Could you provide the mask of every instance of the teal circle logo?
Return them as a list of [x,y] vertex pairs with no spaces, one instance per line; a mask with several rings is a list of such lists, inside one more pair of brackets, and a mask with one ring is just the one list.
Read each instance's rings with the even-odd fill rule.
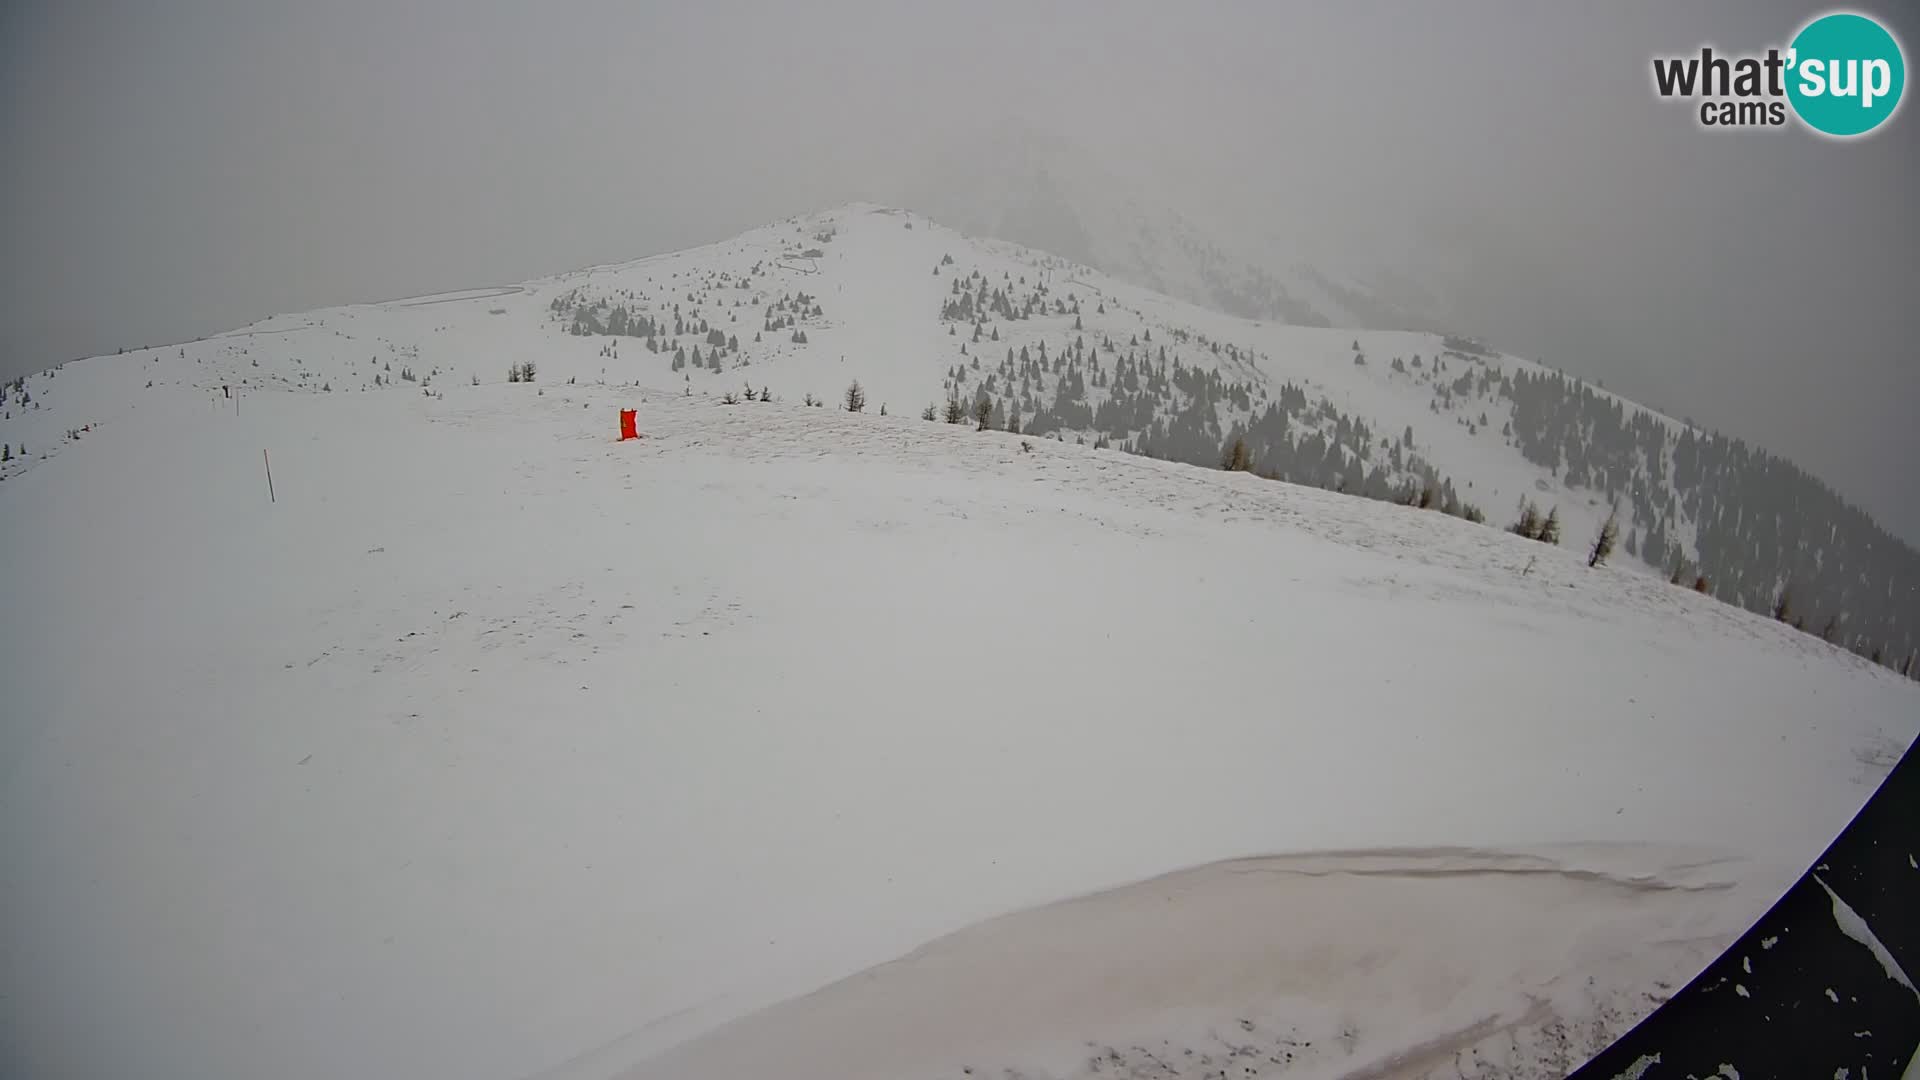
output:
[[1803,122],[1818,132],[1835,137],[1859,136],[1875,129],[1892,116],[1900,102],[1904,87],[1904,59],[1898,43],[1886,29],[1871,18],[1852,13],[1833,13],[1814,20],[1801,29],[1790,44],[1787,95],[1794,110]]

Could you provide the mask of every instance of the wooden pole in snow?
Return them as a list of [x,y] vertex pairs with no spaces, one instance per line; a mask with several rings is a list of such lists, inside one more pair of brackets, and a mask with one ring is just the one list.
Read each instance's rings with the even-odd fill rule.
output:
[[265,466],[267,482],[269,486],[270,502],[277,503],[277,498],[275,494],[271,473],[270,460],[267,449],[263,448],[263,462]]

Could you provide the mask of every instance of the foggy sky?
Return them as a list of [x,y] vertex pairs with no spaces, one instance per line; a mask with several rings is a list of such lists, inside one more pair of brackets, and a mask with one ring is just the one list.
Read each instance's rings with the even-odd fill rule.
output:
[[[1129,184],[1247,235],[1279,232],[1315,249],[1365,248],[1446,277],[1464,330],[1794,458],[1911,540],[1920,537],[1911,468],[1919,458],[1920,342],[1920,118],[1911,102],[1874,138],[1839,144],[1799,131],[1702,133],[1685,105],[1652,97],[1651,55],[1781,45],[1820,5],[1521,4],[832,3],[777,4],[233,2],[97,3],[0,4],[1,376],[113,349],[191,338],[282,312],[526,278],[716,240],[767,221],[860,198],[888,201],[980,131],[1016,124],[1066,137]],[[1920,21],[1902,9],[1864,7],[1902,36],[1912,65]]]

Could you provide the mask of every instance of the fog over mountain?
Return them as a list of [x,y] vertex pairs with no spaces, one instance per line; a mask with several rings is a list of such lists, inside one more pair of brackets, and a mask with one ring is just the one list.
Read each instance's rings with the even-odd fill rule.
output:
[[1191,9],[1130,3],[1034,7],[991,2],[932,12],[872,3],[698,6],[238,3],[198,0],[166,7],[21,4],[0,15],[0,132],[9,148],[0,374],[13,375],[82,355],[199,336],[282,311],[496,282],[713,241],[767,221],[861,198],[908,205],[963,228],[1007,234],[1166,291],[1276,318],[1463,331],[1787,455],[1912,539],[1920,534],[1907,466],[1920,452],[1907,412],[1920,391],[1913,359],[1916,214],[1907,195],[1920,154],[1911,115],[1864,142],[1837,144],[1797,131],[1711,135],[1649,89],[1649,57],[1693,48],[1758,49],[1784,41],[1815,7],[1774,3],[1710,9],[1637,4],[1517,13],[1508,5],[1454,5],[1443,18],[1408,19],[1397,4]]

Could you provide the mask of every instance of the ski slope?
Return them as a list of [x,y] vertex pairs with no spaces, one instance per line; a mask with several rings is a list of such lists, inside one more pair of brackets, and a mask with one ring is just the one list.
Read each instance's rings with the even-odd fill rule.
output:
[[[1390,993],[1353,1051],[1385,1053],[1456,1028],[1544,1015],[1501,989],[1505,965],[1567,1011],[1652,1007],[1641,981],[1589,1000],[1541,981],[1606,971],[1668,935],[1666,980],[1680,982],[1837,831],[1916,730],[1916,687],[1819,642],[1702,597],[1438,515],[1121,454],[903,418],[595,387],[453,386],[444,395],[266,392],[221,410],[198,391],[158,389],[0,491],[4,647],[5,1057],[36,1076],[613,1075],[700,1034],[994,916],[1215,861],[1296,852],[1449,849],[1477,869],[1531,856],[1569,871],[1539,893],[1368,899],[1379,877],[1320,883],[1309,908],[1398,912],[1348,925],[1346,940],[1389,973],[1489,965],[1433,1016]],[[1368,1012],[1381,987],[1334,982],[1314,1016],[1281,1007],[1310,987],[1228,978],[1200,993],[1145,989],[1112,1015],[1149,1031],[1246,1008],[1320,1027]],[[1532,920],[1524,948],[1431,957],[1407,943],[1457,937],[1456,913],[1488,902]],[[956,1027],[1017,1058],[1032,1037],[1077,1038],[1065,995],[1058,1029]],[[1578,887],[1594,867],[1662,885],[1614,897]],[[1049,971],[1112,956],[1064,938]],[[612,442],[616,408],[632,404],[648,438]],[[1148,920],[1120,938],[1164,957]],[[978,1048],[930,1042],[926,1069]],[[270,450],[277,502],[268,502],[261,450]],[[1707,866],[1711,892],[1679,888]]]

